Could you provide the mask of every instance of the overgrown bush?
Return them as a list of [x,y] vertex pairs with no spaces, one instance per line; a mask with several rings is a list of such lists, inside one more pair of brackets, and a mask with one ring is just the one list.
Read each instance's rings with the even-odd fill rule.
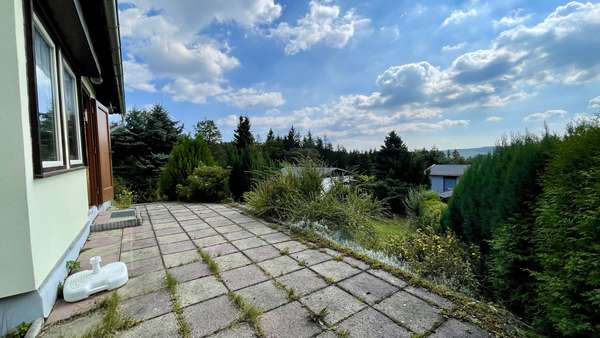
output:
[[212,166],[214,162],[208,146],[201,136],[197,136],[196,138],[184,137],[175,145],[161,174],[159,182],[159,193],[171,200],[177,199],[177,190],[176,188],[178,184],[184,184],[188,177],[192,174],[194,169],[202,165]]
[[191,175],[186,180],[183,184],[179,184],[176,186],[178,198],[183,201],[206,202],[217,202],[222,201],[230,196],[229,189],[229,171],[218,166],[211,166],[201,165],[195,169]]
[[538,301],[542,308],[543,321],[564,336],[579,337],[600,337],[600,325],[600,125],[596,123],[569,128],[568,134],[558,147],[555,155],[549,163],[547,172],[543,181],[543,192],[538,203],[535,235],[536,253],[541,269],[536,275]]
[[127,187],[123,184],[123,180],[119,177],[114,177],[113,183],[114,195],[114,199],[113,204],[116,208],[120,209],[124,209],[129,208],[133,204],[134,198],[134,193]]
[[441,221],[442,215],[446,208],[446,204],[440,200],[438,194],[432,191],[429,191],[422,186],[417,188],[413,188],[409,190],[405,199],[404,200],[404,204],[410,221],[413,226],[420,228],[426,228],[431,229],[437,232],[441,232]]
[[423,227],[410,234],[403,236],[390,236],[382,247],[389,254],[407,262],[415,273],[421,276],[453,287],[464,292],[471,293],[479,287],[474,268],[479,262],[479,252],[477,247],[464,245],[450,232],[441,235],[430,228]]
[[370,194],[356,186],[346,184],[339,180],[334,180],[330,190],[319,195],[315,194],[306,195],[298,194],[299,198],[296,199],[291,210],[290,218],[294,221],[308,224],[315,223],[326,226],[330,231],[337,233],[344,238],[354,240],[359,240],[364,243],[375,239],[374,233],[374,229],[370,221],[373,218],[382,216],[383,210],[381,203]]
[[378,200],[382,201],[388,210],[392,213],[402,215],[406,214],[406,208],[405,210],[404,200],[410,190],[415,185],[394,179],[388,178],[386,179],[376,180],[367,184],[366,186]]
[[282,220],[296,222],[301,222],[307,225],[320,224],[348,239],[361,238],[373,238],[373,228],[369,221],[371,217],[381,216],[383,209],[381,205],[373,196],[358,185],[345,183],[341,178],[333,177],[330,189],[324,191],[322,187],[323,174],[320,169],[321,164],[309,158],[301,159],[297,166],[285,165],[282,170],[265,175],[264,179],[257,182],[253,191],[245,194],[246,203],[250,210],[259,216],[272,217]]

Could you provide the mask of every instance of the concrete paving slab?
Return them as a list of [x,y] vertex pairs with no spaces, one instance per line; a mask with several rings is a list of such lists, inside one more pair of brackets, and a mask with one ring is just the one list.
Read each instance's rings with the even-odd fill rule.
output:
[[291,239],[289,236],[283,233],[279,232],[274,232],[276,233],[272,233],[265,235],[263,235],[260,237],[269,243],[273,244],[288,241]]
[[269,245],[264,246],[242,251],[251,259],[256,262],[260,262],[269,259],[281,256],[280,251]]
[[232,232],[224,234],[223,235],[226,239],[230,241],[247,238],[254,237],[255,235],[245,230],[241,230],[241,231]]
[[235,325],[232,327],[221,331],[208,337],[212,338],[256,338],[254,331],[247,323],[243,323],[241,324]]
[[200,256],[196,250],[187,251],[171,254],[163,255],[163,259],[166,267],[169,268],[191,263],[199,260]]
[[265,281],[265,282],[244,288],[235,292],[262,311],[265,312],[282,305],[288,302],[287,295],[284,291],[275,286],[272,281]]
[[312,249],[308,249],[303,251],[291,254],[289,255],[299,262],[301,261],[305,262],[307,266],[315,265],[316,264],[332,259],[332,257],[328,255],[317,250]]
[[308,311],[301,306],[299,302],[292,302],[264,314],[260,318],[260,324],[267,338],[306,338],[314,336],[322,331],[320,327],[311,320]]
[[298,262],[287,256],[279,256],[279,257],[268,260],[258,263],[260,267],[269,273],[274,277],[280,276],[287,273],[298,270],[302,269]]
[[212,236],[194,240],[194,242],[198,247],[202,248],[219,244],[227,242],[227,241],[223,236],[219,235],[214,235],[216,236]]
[[438,322],[443,318],[440,315],[440,310],[428,304],[424,301],[404,291],[401,291],[375,305],[376,309],[384,313],[413,331],[420,334],[424,333],[429,330]]
[[177,321],[175,316],[172,312],[168,314],[145,321],[134,327],[128,330],[117,333],[116,337],[123,338],[137,338],[141,337],[148,338],[153,338],[174,337],[178,336],[177,325]]
[[122,252],[120,261],[127,263],[143,259],[151,258],[160,256],[160,252],[157,246],[152,247],[124,252]]
[[361,300],[371,305],[372,305],[380,301],[389,296],[398,290],[396,287],[378,278],[364,272],[355,276],[354,276],[339,283],[339,286]]
[[344,319],[368,306],[351,295],[337,287],[333,285],[313,293],[300,299],[300,301],[315,313],[320,313],[325,307],[327,314],[324,319],[325,323],[332,325]]
[[170,296],[166,289],[163,289],[158,291],[126,300],[120,306],[121,311],[126,314],[137,320],[142,321],[171,312],[171,301]]
[[419,287],[409,286],[405,288],[405,291],[417,296],[438,306],[444,309],[450,309],[453,305],[453,303],[447,299],[442,297],[423,288]]
[[168,254],[176,253],[196,249],[196,247],[193,242],[189,240],[179,242],[171,243],[160,245],[160,249],[163,255]]
[[386,338],[390,337],[409,338],[413,335],[409,331],[398,325],[382,314],[371,308],[366,308],[360,312],[341,322],[338,327],[338,330],[348,332],[350,338],[362,338],[366,337],[373,338]]
[[182,283],[191,280],[207,276],[212,274],[206,263],[200,261],[192,263],[172,268],[168,270],[171,275],[176,278],[178,282]]
[[177,293],[182,307],[185,307],[226,293],[227,291],[224,285],[213,276],[209,276],[193,280],[187,282],[181,283],[177,286]]
[[201,337],[211,334],[228,326],[239,317],[240,313],[236,306],[225,295],[200,303],[188,307],[183,310],[183,314],[185,319],[189,324],[191,328],[191,333],[192,337]]
[[403,287],[407,286],[407,283],[403,280],[394,276],[388,272],[387,272],[383,270],[376,269],[372,269],[367,271],[369,273],[399,288],[403,288]]
[[239,252],[230,254],[226,255],[217,257],[213,260],[220,266],[221,271],[225,271],[244,266],[249,264],[252,262],[248,258]]
[[300,296],[303,296],[310,293],[314,291],[325,287],[328,285],[319,275],[314,272],[306,268],[277,278],[275,278],[286,286],[286,287],[294,289]]
[[263,273],[255,264],[231,270],[221,273],[224,283],[232,290],[237,290],[245,287],[250,285],[259,283],[268,279],[268,276]]
[[487,338],[492,336],[473,324],[464,322],[452,318],[444,322],[441,326],[437,328],[433,334],[428,337],[432,338]]
[[307,247],[303,244],[299,242],[295,241],[291,240],[293,241],[280,242],[273,245],[281,251],[286,251],[290,253],[293,253],[301,251],[307,249]]
[[247,238],[233,241],[231,243],[235,246],[240,250],[245,250],[257,247],[263,246],[268,244],[268,243],[257,237],[249,237],[251,238]]
[[348,263],[332,260],[312,266],[311,269],[319,274],[324,277],[332,280],[336,282],[349,277],[357,274],[361,272],[361,270],[354,268],[347,264]]

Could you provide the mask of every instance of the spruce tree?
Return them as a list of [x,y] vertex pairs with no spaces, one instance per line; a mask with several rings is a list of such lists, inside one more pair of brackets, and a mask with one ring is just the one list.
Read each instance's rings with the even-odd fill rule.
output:
[[252,145],[254,142],[254,138],[250,130],[251,126],[249,119],[245,116],[240,116],[238,125],[234,133],[234,144],[239,152],[240,151],[248,146]]

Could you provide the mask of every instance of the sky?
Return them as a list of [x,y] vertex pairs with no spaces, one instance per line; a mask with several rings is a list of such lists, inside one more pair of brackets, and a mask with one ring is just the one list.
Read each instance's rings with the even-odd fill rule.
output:
[[530,1],[510,0],[494,1],[315,0],[311,1],[247,0],[118,0],[127,108],[143,109],[153,104],[161,104],[190,132],[197,120],[210,119],[217,123],[225,140],[230,140],[239,115],[248,115],[252,124],[252,131],[263,139],[271,127],[276,134],[285,135],[292,125],[303,134],[309,131],[345,148],[362,150],[379,148],[389,131],[396,130],[410,148],[454,149],[494,145],[500,137],[515,133],[540,132],[546,123],[551,131],[562,132],[569,121],[587,118],[600,110],[600,2]]

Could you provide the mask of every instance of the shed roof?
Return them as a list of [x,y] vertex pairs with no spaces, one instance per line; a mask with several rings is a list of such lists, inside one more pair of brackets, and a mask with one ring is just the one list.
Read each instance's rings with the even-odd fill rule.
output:
[[463,175],[467,168],[468,169],[469,165],[457,164],[434,164],[428,168],[430,176],[454,176],[458,177]]

